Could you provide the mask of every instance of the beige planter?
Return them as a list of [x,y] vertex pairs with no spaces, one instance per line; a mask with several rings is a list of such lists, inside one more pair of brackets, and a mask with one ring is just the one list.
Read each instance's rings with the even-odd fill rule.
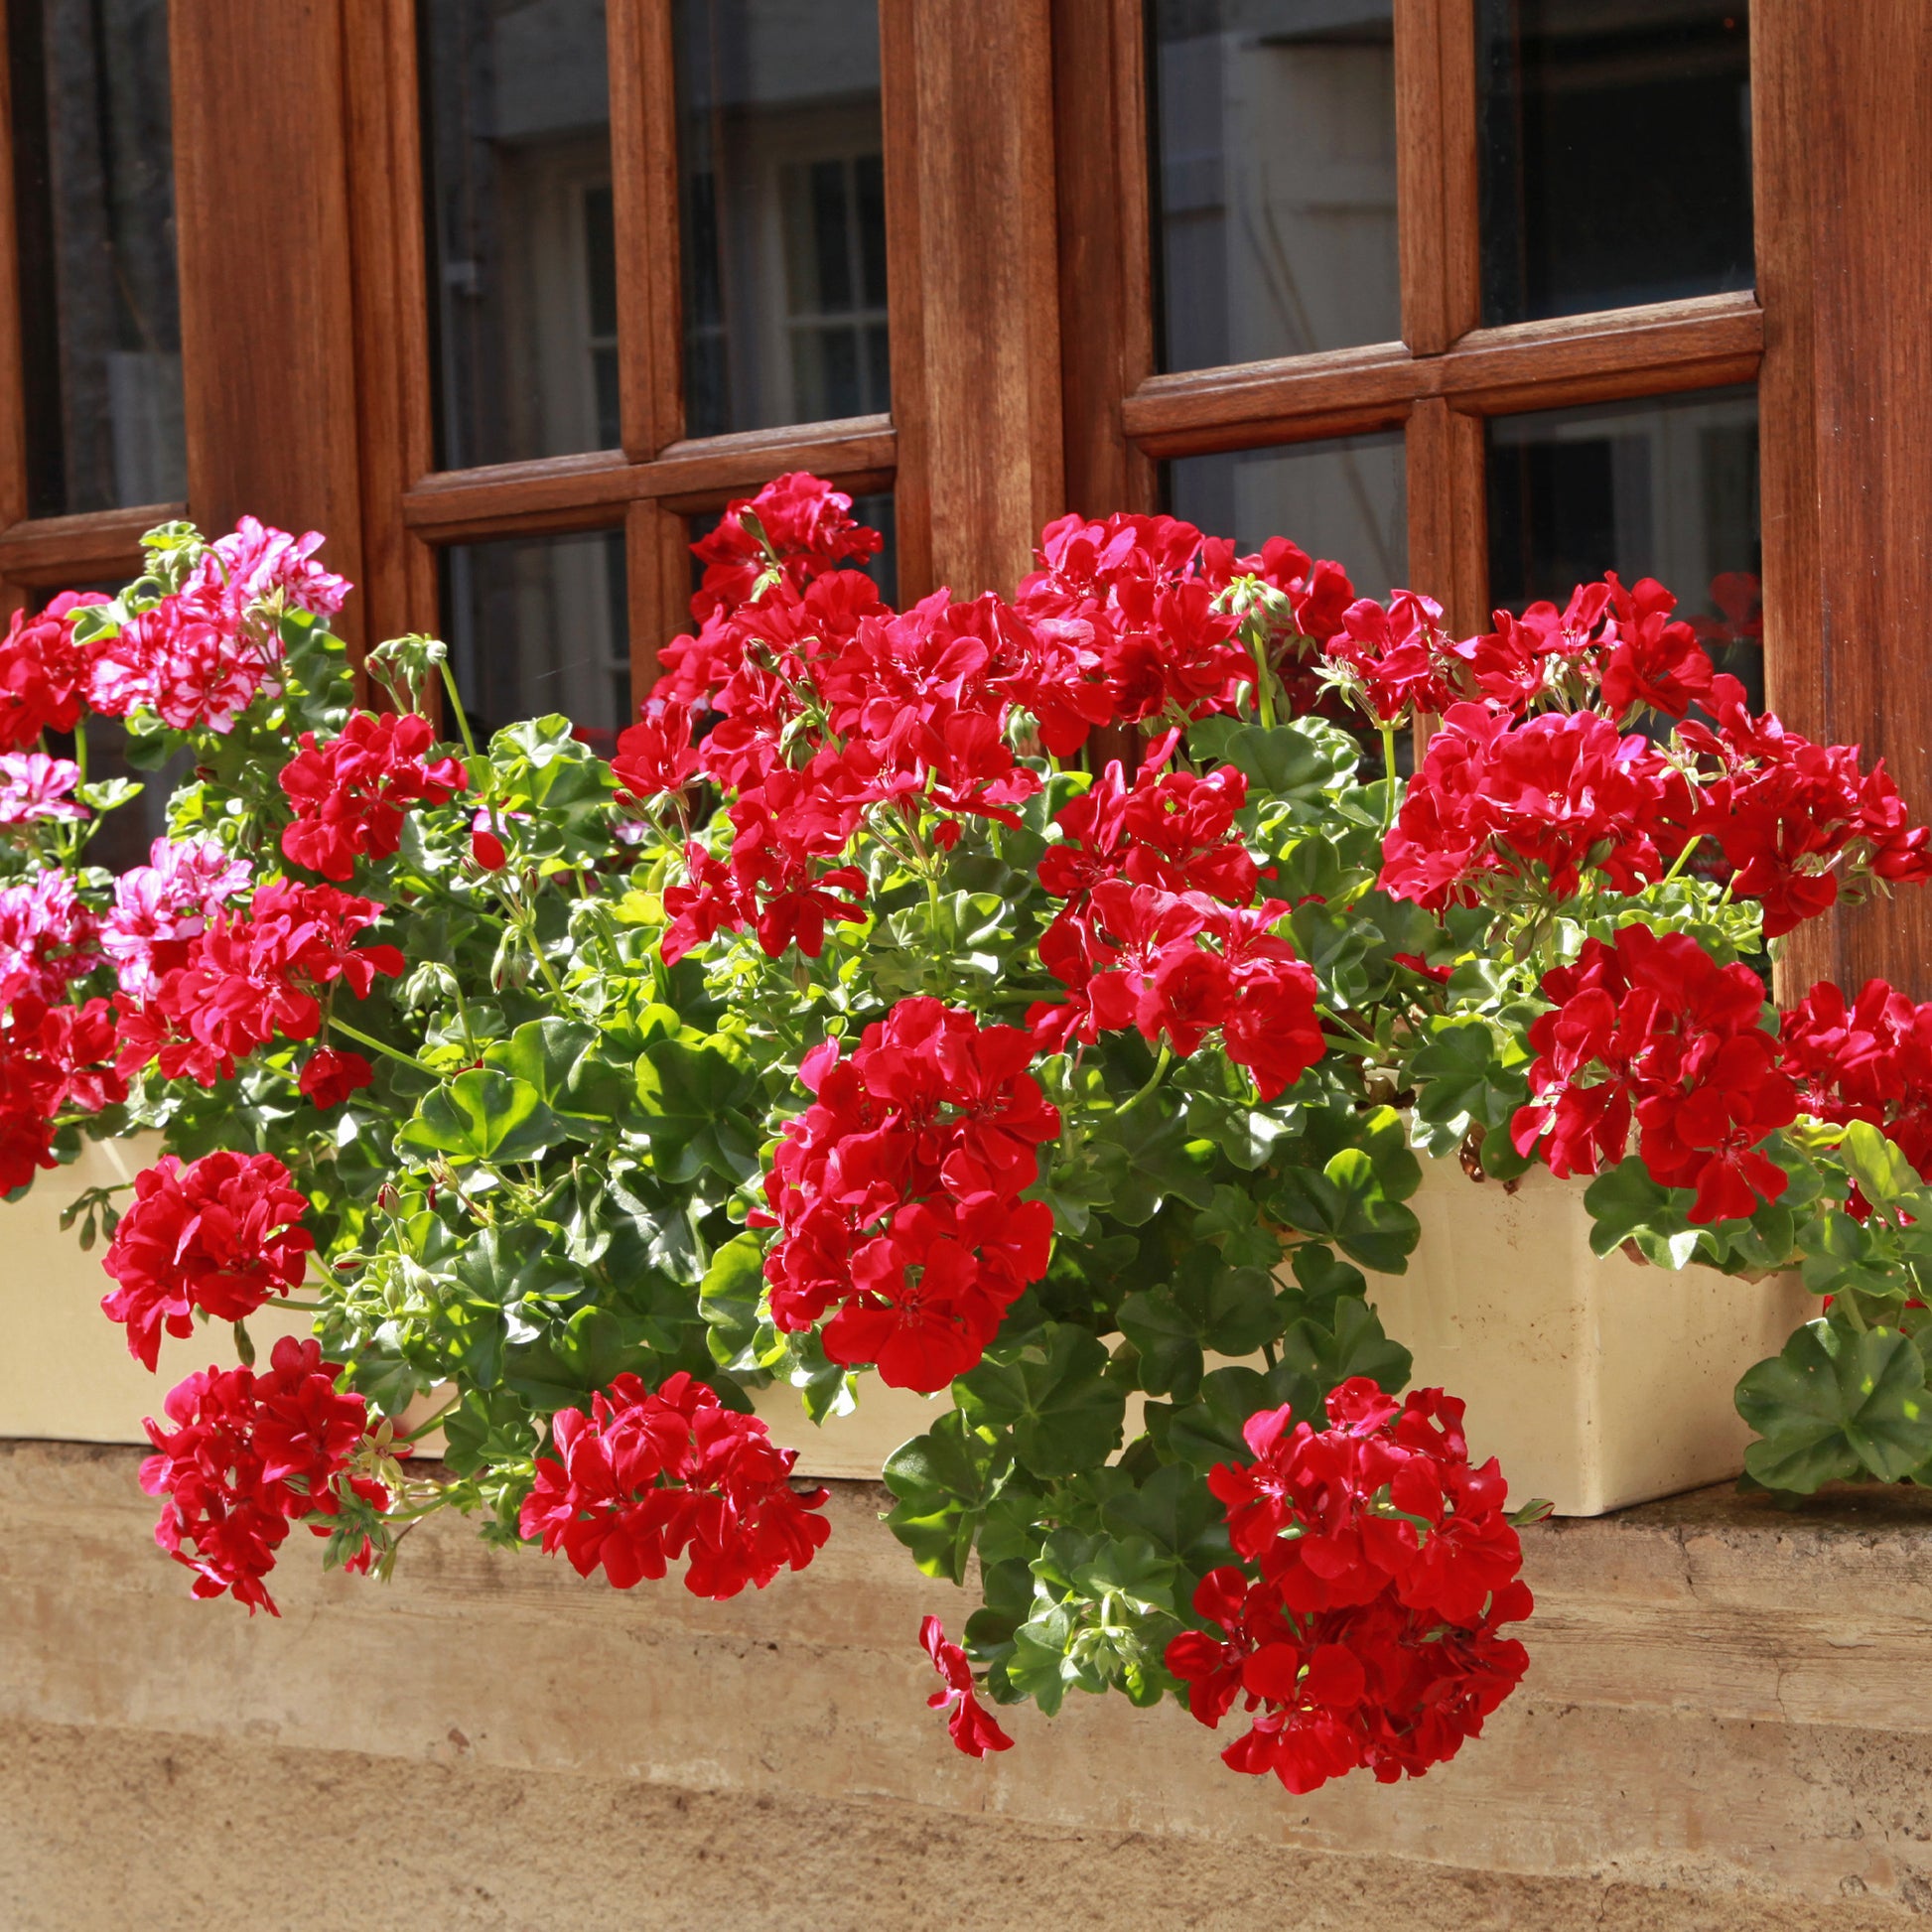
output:
[[[0,1437],[110,1443],[144,1443],[143,1417],[159,1417],[168,1390],[191,1373],[214,1363],[231,1367],[236,1360],[230,1331],[224,1324],[202,1324],[191,1339],[164,1336],[158,1374],[151,1374],[127,1350],[124,1329],[101,1314],[100,1301],[114,1284],[100,1269],[104,1240],[83,1254],[75,1231],[60,1228],[61,1213],[88,1188],[124,1183],[160,1154],[159,1136],[141,1136],[129,1141],[89,1143],[73,1165],[40,1174],[26,1198],[0,1210]],[[309,1317],[266,1310],[248,1324],[262,1359],[281,1333],[308,1334]]]
[[1425,1181],[1415,1201],[1423,1236],[1405,1277],[1373,1277],[1370,1290],[1388,1333],[1414,1352],[1414,1381],[1464,1397],[1472,1452],[1499,1457],[1514,1499],[1549,1498],[1562,1516],[1589,1516],[1735,1476],[1751,1434],[1732,1407],[1733,1384],[1750,1365],[1772,1354],[1818,1307],[1794,1274],[1750,1284],[1698,1266],[1676,1272],[1591,1253],[1583,1181],[1561,1181],[1537,1168],[1511,1193],[1497,1182],[1471,1183],[1452,1162],[1425,1162]]
[[[1471,1449],[1479,1459],[1497,1455],[1516,1501],[1545,1497],[1565,1516],[1590,1516],[1736,1476],[1750,1433],[1732,1407],[1732,1389],[1746,1368],[1775,1352],[1817,1306],[1794,1275],[1749,1284],[1698,1266],[1677,1273],[1591,1252],[1583,1181],[1560,1181],[1539,1168],[1510,1192],[1500,1182],[1471,1183],[1454,1163],[1424,1161],[1424,1184],[1414,1202],[1423,1238],[1405,1276],[1371,1276],[1370,1292],[1387,1332],[1413,1350],[1415,1386],[1440,1386],[1465,1400]],[[877,1476],[884,1459],[901,1442],[931,1426],[936,1400],[883,1387],[867,1376],[856,1414],[813,1428],[789,1388],[767,1389],[754,1399],[778,1441],[801,1450],[801,1468],[823,1476]]]
[[[1515,1498],[1549,1497],[1562,1515],[1588,1516],[1735,1475],[1749,1434],[1731,1406],[1731,1388],[1746,1367],[1772,1353],[1815,1307],[1793,1277],[1749,1285],[1699,1267],[1676,1273],[1591,1255],[1582,1186],[1534,1170],[1512,1195],[1497,1183],[1471,1184],[1452,1164],[1429,1162],[1416,1203],[1424,1233],[1408,1275],[1372,1278],[1371,1292],[1388,1332],[1414,1350],[1416,1383],[1442,1386],[1465,1399],[1473,1450],[1499,1456]],[[58,1219],[85,1187],[122,1182],[155,1158],[159,1142],[147,1138],[90,1145],[74,1166],[42,1175],[26,1200],[0,1210],[0,1437],[138,1443],[170,1386],[195,1369],[235,1359],[227,1328],[208,1323],[190,1340],[164,1339],[160,1376],[151,1376],[127,1353],[122,1330],[99,1313],[108,1280]],[[754,1403],[780,1443],[799,1449],[801,1473],[877,1480],[885,1457],[938,1416],[942,1400],[887,1388],[866,1376],[857,1412],[815,1428],[788,1386],[759,1391]],[[307,1316],[268,1310],[249,1322],[262,1355],[279,1333],[307,1334]]]

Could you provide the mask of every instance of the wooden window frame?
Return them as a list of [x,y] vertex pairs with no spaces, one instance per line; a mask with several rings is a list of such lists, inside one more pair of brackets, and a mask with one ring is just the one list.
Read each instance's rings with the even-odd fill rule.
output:
[[1069,423],[1068,474],[1077,508],[1155,508],[1158,464],[1173,459],[1398,430],[1404,432],[1410,584],[1442,600],[1452,626],[1467,632],[1487,621],[1484,420],[1494,416],[1756,381],[1764,350],[1764,317],[1754,294],[1725,294],[1499,327],[1480,327],[1475,0],[1393,0],[1402,341],[1185,372],[1156,373],[1146,28],[1143,0],[1056,0],[1062,114],[1083,138],[1066,144],[1061,180],[1062,303],[1067,317],[1068,396],[1079,386],[1080,432]]

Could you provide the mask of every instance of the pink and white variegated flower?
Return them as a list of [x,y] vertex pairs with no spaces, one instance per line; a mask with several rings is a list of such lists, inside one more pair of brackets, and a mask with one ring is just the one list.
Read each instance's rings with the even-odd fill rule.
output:
[[180,963],[174,956],[201,935],[214,910],[248,889],[253,868],[212,840],[172,841],[165,838],[154,841],[148,866],[131,869],[117,880],[115,902],[101,920],[99,944],[114,966],[122,991],[139,1000],[150,998],[167,966]]

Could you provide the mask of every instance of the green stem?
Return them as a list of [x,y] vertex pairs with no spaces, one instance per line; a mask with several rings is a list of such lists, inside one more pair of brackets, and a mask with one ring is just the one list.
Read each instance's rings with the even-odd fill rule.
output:
[[1699,834],[1690,839],[1673,862],[1661,883],[1668,885],[1680,877],[1692,855],[1702,842],[1704,835]]
[[1172,1063],[1173,1056],[1170,1046],[1163,1042],[1155,1067],[1147,1082],[1132,1096],[1116,1110],[1116,1119],[1132,1111],[1153,1094],[1164,1078]]
[[414,1444],[438,1428],[448,1416],[460,1406],[463,1398],[458,1395],[416,1428],[403,1435],[394,1438],[395,1443]]
[[1275,724],[1273,677],[1267,661],[1265,636],[1260,633],[1257,627],[1250,624],[1250,649],[1256,668],[1256,686],[1259,720],[1264,729],[1273,729]]
[[332,1013],[329,1019],[330,1026],[349,1038],[403,1065],[436,1078],[440,1078],[439,1074],[420,1060],[393,1047],[352,1026]]
[[77,784],[84,785],[88,779],[88,766],[87,744],[84,719],[76,717],[72,732],[74,759],[78,773]]
[[452,669],[446,655],[439,663],[439,668],[468,758],[473,760],[479,759],[479,754],[469,724],[466,711],[457,688]]
[[1383,830],[1385,835],[1393,825],[1396,813],[1397,777],[1395,752],[1396,730],[1392,724],[1378,725],[1384,755],[1386,793],[1383,816]]

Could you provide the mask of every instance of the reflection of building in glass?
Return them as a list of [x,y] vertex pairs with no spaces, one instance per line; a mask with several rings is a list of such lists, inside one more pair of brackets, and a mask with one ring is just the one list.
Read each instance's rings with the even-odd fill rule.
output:
[[18,236],[30,510],[37,515],[177,502],[187,494],[173,179],[166,0],[19,0],[7,9]]
[[1153,83],[1157,104],[1157,249],[1162,273],[1163,369],[1184,370],[1393,340],[1400,336],[1392,0],[1155,0]]
[[687,433],[693,436],[885,412],[890,400],[878,16],[872,6],[826,6],[818,0],[681,0],[676,12]]
[[[438,462],[452,468],[616,447],[620,443],[617,285],[604,0],[427,0],[421,12],[428,112],[425,143],[433,294],[438,322]],[[465,704],[486,728],[555,712],[571,717],[608,747],[630,712],[622,536],[613,532],[455,546],[444,553],[444,620]]]
[[1493,325],[1752,287],[1753,260],[1748,8],[1744,0],[1479,0],[1478,27],[1483,320]]
[[1340,562],[1362,595],[1380,598],[1408,579],[1404,446],[1400,432],[1182,459],[1165,466],[1170,510],[1213,535],[1233,537],[1241,551],[1256,551],[1270,536],[1287,536],[1314,557]]

